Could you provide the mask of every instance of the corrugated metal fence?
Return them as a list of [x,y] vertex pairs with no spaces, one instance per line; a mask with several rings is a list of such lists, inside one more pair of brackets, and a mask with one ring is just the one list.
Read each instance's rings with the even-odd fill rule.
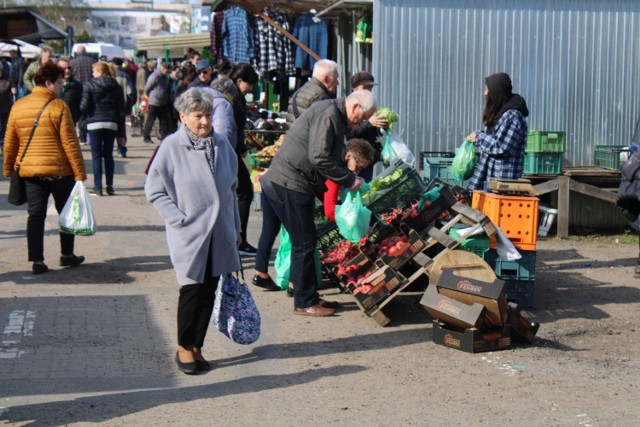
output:
[[402,134],[414,151],[452,151],[468,133],[480,127],[483,104],[484,77],[503,70],[511,75],[515,92],[522,94],[530,107],[529,129],[563,131],[567,133],[566,165],[593,165],[594,145],[599,144],[628,144],[638,115],[640,98],[640,1],[570,0],[541,1],[503,0],[482,1],[468,0],[376,0],[374,4],[374,29],[373,72],[380,84],[375,90],[380,104],[389,106],[400,114]]

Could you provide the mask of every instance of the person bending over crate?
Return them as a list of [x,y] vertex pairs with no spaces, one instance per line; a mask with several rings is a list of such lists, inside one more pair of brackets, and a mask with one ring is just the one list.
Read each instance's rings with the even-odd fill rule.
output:
[[[344,165],[344,139],[347,128],[361,123],[373,115],[376,109],[375,97],[368,91],[357,91],[345,98],[316,102],[298,118],[288,133],[282,147],[275,156],[268,171],[261,177],[263,216],[272,215],[275,224],[282,223],[290,236],[292,245],[292,257],[290,279],[294,287],[294,314],[310,316],[332,316],[338,303],[324,301],[318,295],[314,255],[317,238],[313,215],[315,194],[326,191],[325,180],[329,179],[351,190],[359,190],[362,185],[360,179]],[[260,237],[259,250],[272,242],[267,242],[268,233]]]
[[473,174],[468,183],[469,190],[482,190],[485,182],[491,179],[519,179],[523,172],[524,157],[528,127],[526,119],[529,112],[525,101],[523,97],[512,92],[512,81],[507,73],[498,73],[486,77],[484,90],[485,106],[483,113],[483,122],[484,128],[468,135],[467,139],[473,142],[479,152],[479,159]]

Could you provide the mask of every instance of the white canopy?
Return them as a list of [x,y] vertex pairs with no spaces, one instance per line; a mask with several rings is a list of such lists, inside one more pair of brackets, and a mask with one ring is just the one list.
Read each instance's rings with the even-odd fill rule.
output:
[[8,42],[0,41],[0,57],[9,57],[9,51],[15,49],[19,47],[21,54],[23,58],[35,58],[41,53],[41,48],[18,39],[13,39],[13,43]]

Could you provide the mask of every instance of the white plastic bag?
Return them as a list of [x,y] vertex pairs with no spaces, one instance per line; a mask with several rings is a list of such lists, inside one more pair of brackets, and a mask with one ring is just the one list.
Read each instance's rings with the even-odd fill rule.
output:
[[[390,143],[391,147],[397,158],[408,164],[412,166],[414,165],[415,158],[411,151],[398,132],[394,130],[386,130],[386,140]],[[393,163],[394,159],[390,159],[389,163]]]
[[496,226],[497,233],[496,234],[496,248],[498,253],[501,258],[507,261],[514,261],[520,259],[522,256],[500,228]]
[[71,192],[65,205],[60,213],[59,222],[60,231],[65,233],[77,235],[93,235],[96,231],[96,224],[92,206],[90,200],[90,196],[82,181],[77,181]]

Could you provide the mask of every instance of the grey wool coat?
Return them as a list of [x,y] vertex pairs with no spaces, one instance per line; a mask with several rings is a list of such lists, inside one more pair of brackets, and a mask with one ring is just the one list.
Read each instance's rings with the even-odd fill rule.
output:
[[212,276],[240,270],[240,262],[236,242],[240,227],[236,193],[237,181],[237,157],[227,138],[223,134],[213,133],[216,141],[215,156],[215,178],[211,172],[204,150],[194,150],[188,136],[183,124],[178,131],[163,140],[149,171],[145,186],[146,197],[165,220],[167,241],[171,260],[180,286],[203,282],[208,255],[212,266]]

